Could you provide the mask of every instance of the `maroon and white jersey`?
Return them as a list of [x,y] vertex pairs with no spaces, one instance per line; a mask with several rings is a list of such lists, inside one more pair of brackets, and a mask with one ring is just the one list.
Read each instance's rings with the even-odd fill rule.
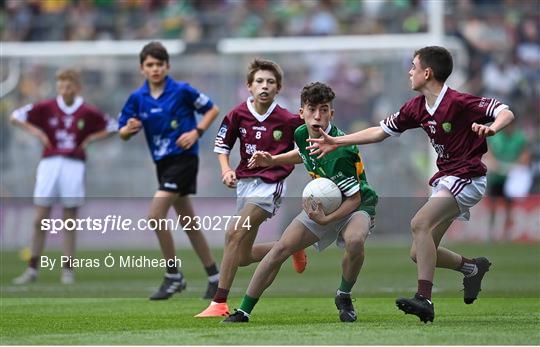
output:
[[247,101],[238,105],[226,115],[221,125],[215,141],[214,152],[229,155],[238,137],[240,141],[240,152],[241,160],[235,171],[238,179],[252,177],[260,177],[265,183],[274,183],[284,179],[292,172],[294,165],[284,165],[251,169],[247,168],[248,160],[255,151],[266,151],[274,155],[288,152],[294,148],[294,132],[296,128],[304,123],[300,117],[281,107],[274,101],[266,113],[261,116],[257,113],[252,104],[251,96]]
[[116,122],[95,108],[85,103],[82,97],[77,97],[71,106],[67,106],[60,95],[55,99],[44,100],[34,104],[30,104],[15,110],[13,114],[15,118],[21,121],[29,123],[41,129],[47,136],[51,144],[49,148],[44,148],[42,156],[47,157],[58,155],[84,160],[86,155],[80,145],[89,135],[103,130],[116,131]]
[[487,152],[487,146],[485,138],[479,136],[471,130],[472,123],[486,124],[494,121],[501,110],[509,108],[495,99],[474,96],[453,90],[444,85],[433,107],[428,107],[425,97],[421,95],[405,103],[398,112],[380,122],[382,129],[389,135],[398,136],[407,129],[422,127],[429,137],[430,141],[438,155],[437,164],[439,171],[429,180],[430,186],[438,178],[444,176],[456,176],[462,178],[472,178],[486,175],[486,167],[481,161],[482,155]]

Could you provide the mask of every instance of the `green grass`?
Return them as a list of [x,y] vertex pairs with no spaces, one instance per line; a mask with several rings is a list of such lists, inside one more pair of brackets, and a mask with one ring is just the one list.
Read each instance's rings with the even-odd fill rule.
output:
[[[480,299],[472,305],[462,304],[461,275],[453,271],[437,270],[434,297],[436,316],[434,324],[423,325],[415,316],[405,315],[395,308],[394,299],[398,296],[413,294],[416,284],[415,265],[408,260],[408,247],[371,244],[367,247],[366,262],[354,291],[359,320],[353,324],[339,323],[333,300],[334,291],[339,283],[341,252],[333,248],[320,254],[310,251],[308,268],[302,275],[295,274],[288,262],[254,310],[250,323],[238,326],[219,324],[220,319],[196,319],[192,316],[205,308],[208,303],[198,298],[205,289],[205,278],[200,264],[191,251],[179,251],[189,286],[185,292],[163,302],[151,302],[146,298],[159,283],[162,271],[158,269],[80,269],[77,273],[77,285],[66,287],[58,283],[59,271],[42,270],[37,284],[19,287],[10,284],[11,279],[25,268],[15,252],[1,252],[0,298],[1,344],[188,344],[192,345],[211,344],[287,344],[314,345],[412,344],[461,345],[540,344],[540,254],[538,246],[514,245],[457,246],[457,250],[471,256],[486,255],[494,263],[484,282]],[[255,266],[239,270],[229,302],[231,308],[237,307]],[[113,256],[141,254],[151,257],[159,257],[157,252],[114,251]],[[79,252],[79,258],[103,258],[108,252]]]

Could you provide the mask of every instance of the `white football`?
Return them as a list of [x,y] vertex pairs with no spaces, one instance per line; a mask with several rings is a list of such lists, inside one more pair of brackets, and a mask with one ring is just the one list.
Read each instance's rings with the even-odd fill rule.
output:
[[318,178],[313,180],[307,184],[303,191],[303,199],[312,198],[314,202],[319,201],[322,203],[324,213],[327,215],[337,210],[342,202],[342,194],[340,190],[336,184],[329,179],[325,178]]

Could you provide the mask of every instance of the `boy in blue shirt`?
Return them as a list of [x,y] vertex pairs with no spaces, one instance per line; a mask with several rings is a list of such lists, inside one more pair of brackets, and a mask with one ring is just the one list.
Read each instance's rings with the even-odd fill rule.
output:
[[[119,135],[123,140],[127,140],[143,129],[153,159],[156,165],[159,187],[152,200],[149,215],[150,220],[166,219],[169,208],[173,206],[181,219],[182,224],[193,219],[194,213],[189,196],[196,193],[196,180],[198,169],[198,140],[218,115],[219,110],[207,96],[186,83],[173,80],[168,76],[169,64],[169,54],[160,42],[151,42],[144,46],[140,54],[140,72],[146,79],[144,85],[130,95],[119,116]],[[192,245],[203,264],[208,275],[209,283],[204,298],[212,298],[217,288],[219,273],[203,233],[199,230],[192,230],[187,233]],[[176,266],[168,266],[162,286],[149,299],[154,300],[168,299],[176,292],[181,292],[186,286],[186,281]],[[164,258],[172,263],[175,258],[175,247],[170,229],[155,229]],[[203,114],[202,120],[197,124],[195,113]]]

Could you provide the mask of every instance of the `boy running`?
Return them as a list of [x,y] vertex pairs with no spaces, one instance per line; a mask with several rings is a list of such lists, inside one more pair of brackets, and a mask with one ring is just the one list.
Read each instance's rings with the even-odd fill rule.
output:
[[[214,151],[218,154],[222,172],[222,182],[230,188],[236,188],[237,196],[237,213],[240,217],[240,221],[234,225],[232,223],[227,231],[218,289],[209,307],[195,317],[206,317],[227,316],[229,312],[227,302],[228,294],[239,266],[244,266],[260,261],[268,252],[274,243],[253,245],[261,224],[276,213],[286,189],[285,178],[292,172],[294,165],[286,164],[268,168],[248,168],[248,159],[259,149],[278,155],[294,148],[294,130],[303,123],[300,117],[279,106],[275,99],[282,86],[283,73],[280,67],[274,62],[262,59],[256,59],[250,64],[246,80],[251,96],[228,113],[222,123],[216,139]],[[240,142],[240,162],[235,171],[231,168],[229,162],[229,154],[238,138]],[[302,273],[306,265],[305,253],[302,248],[293,257],[293,264],[297,272]]]
[[[140,72],[146,79],[144,85],[130,95],[119,116],[120,137],[124,140],[128,140],[143,128],[153,160],[156,165],[159,188],[155,194],[150,206],[149,219],[154,220],[165,219],[169,210],[172,205],[178,215],[186,218],[181,218],[182,226],[188,220],[193,220],[194,213],[189,194],[196,194],[196,181],[198,170],[198,140],[218,115],[219,110],[207,96],[186,83],[174,80],[168,76],[169,66],[169,54],[160,42],[152,42],[144,46],[140,54]],[[208,276],[208,286],[203,298],[211,298],[215,292],[219,275],[217,268],[203,233],[199,230],[186,231],[192,245],[203,265]],[[181,271],[175,266],[168,266],[161,287],[149,298],[153,300],[162,300],[170,298],[175,292],[180,292],[186,288],[186,281]],[[155,229],[164,259],[175,260],[175,249],[171,231],[166,229]],[[204,114],[202,119],[197,125],[195,113]]]
[[430,46],[416,51],[409,74],[412,88],[422,94],[406,102],[396,113],[382,121],[378,127],[373,127],[348,135],[337,137],[321,132],[322,137],[310,139],[312,154],[321,157],[341,146],[381,142],[390,136],[398,136],[405,130],[422,127],[438,155],[437,164],[439,170],[430,180],[433,191],[429,200],[416,214],[411,221],[413,241],[410,254],[413,261],[417,263],[418,277],[418,289],[413,298],[400,298],[396,300],[397,307],[404,312],[416,315],[425,323],[434,320],[434,307],[431,301],[433,281],[436,267],[452,269],[463,273],[464,303],[471,304],[475,301],[481,289],[481,281],[492,263],[484,257],[470,259],[438,245],[455,218],[468,220],[470,216],[469,209],[480,201],[486,190],[486,168],[480,159],[487,150],[486,137],[495,134],[512,122],[514,116],[507,106],[494,99],[479,97],[459,92],[448,87],[445,82],[453,70],[452,55],[444,47]]
[[251,312],[266,288],[270,286],[284,261],[293,253],[313,245],[317,250],[322,251],[335,241],[338,246],[345,249],[342,265],[342,279],[335,296],[335,304],[339,312],[339,317],[342,322],[354,322],[357,318],[351,298],[351,292],[364,261],[364,243],[373,225],[375,210],[378,198],[375,192],[367,182],[363,164],[356,145],[342,148],[324,158],[316,159],[305,149],[308,145],[307,139],[320,136],[319,128],[335,136],[344,135],[339,129],[330,123],[334,114],[332,102],[335,96],[331,88],[324,84],[317,82],[305,86],[301,93],[301,103],[300,114],[306,123],[295,131],[295,143],[299,147],[281,155],[272,155],[267,152],[256,152],[250,160],[250,167],[266,167],[276,165],[289,165],[303,163],[312,178],[325,177],[337,184],[345,198],[340,207],[332,213],[325,215],[320,204],[315,205],[308,198],[304,201],[303,210],[289,225],[280,239],[259,264],[253,276],[239,309],[223,322],[248,322]]

